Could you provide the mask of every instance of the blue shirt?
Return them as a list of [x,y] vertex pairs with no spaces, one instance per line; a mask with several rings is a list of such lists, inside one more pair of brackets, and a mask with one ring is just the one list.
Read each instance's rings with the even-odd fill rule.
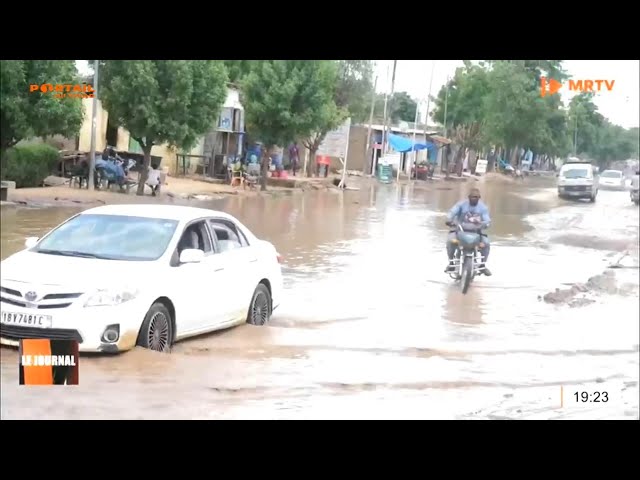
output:
[[481,221],[482,227],[484,229],[489,227],[491,222],[488,207],[480,199],[476,206],[471,206],[468,199],[458,202],[449,212],[447,218],[448,222],[456,221],[459,223],[470,223],[470,217],[479,217]]

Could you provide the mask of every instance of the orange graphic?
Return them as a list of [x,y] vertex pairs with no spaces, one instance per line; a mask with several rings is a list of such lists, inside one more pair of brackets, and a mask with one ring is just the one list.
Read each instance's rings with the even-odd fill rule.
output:
[[20,343],[19,352],[20,356],[19,365],[19,384],[24,385],[79,385],[79,346],[77,341],[71,340],[27,339],[22,339]]
[[[588,92],[599,92],[605,89],[610,92],[613,88],[616,80],[577,80],[571,79],[568,83],[569,91]],[[558,92],[563,86],[563,84],[552,78],[540,77],[540,86],[541,96],[552,95]]]
[[53,93],[55,98],[93,98],[94,92],[92,85],[86,84],[30,84],[30,93],[39,92],[44,94],[49,93]]
[[29,366],[22,365],[22,358],[27,356],[31,357],[44,356],[51,356],[51,345],[49,339],[26,339],[21,341],[21,347],[20,352],[21,364],[24,374],[24,380],[23,384],[28,385],[53,385],[53,370],[51,366],[27,365]]

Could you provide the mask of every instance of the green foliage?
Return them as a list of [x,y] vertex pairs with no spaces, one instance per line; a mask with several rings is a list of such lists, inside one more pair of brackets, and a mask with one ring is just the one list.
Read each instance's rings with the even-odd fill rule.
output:
[[336,75],[335,63],[328,61],[293,61],[273,60],[263,62],[246,77],[242,85],[246,110],[246,121],[253,134],[269,146],[286,144],[298,138],[311,136],[325,121],[335,115],[336,106],[333,100]]
[[[227,94],[227,70],[221,61],[165,60],[110,60],[101,62],[99,78],[99,95],[114,124],[126,128],[143,149],[145,167],[150,165],[152,146],[165,143],[188,151],[194,146],[198,138],[214,127]],[[137,195],[143,195],[147,172],[144,168]]]
[[0,137],[1,143],[0,148],[3,152],[21,140],[33,137],[43,137],[58,134],[68,137],[78,135],[82,124],[84,112],[81,98],[57,98],[53,92],[30,91],[30,85],[74,85],[80,82],[73,60],[2,60],[0,71]]
[[392,103],[393,115],[395,117],[400,121],[410,122],[414,123],[417,109],[417,102],[405,92],[399,92],[394,94]]
[[369,115],[372,94],[374,86],[372,81],[374,68],[372,61],[366,60],[342,60],[337,62],[337,74],[334,101],[338,108],[346,110],[354,123],[362,122],[367,120]]
[[[417,102],[405,92],[394,92],[393,96],[387,100],[387,106],[388,110],[387,115],[391,124],[396,124],[401,121],[410,122],[414,122],[417,106]],[[375,109],[377,117],[382,118],[384,110],[384,94],[376,94],[376,100]]]
[[435,107],[431,116],[434,120],[444,125],[445,103],[446,101],[447,127],[454,128],[460,125],[466,125],[474,123],[483,123],[485,119],[485,113],[484,104],[486,97],[490,92],[488,71],[480,66],[467,63],[465,66],[457,69],[454,76],[449,82],[448,99],[446,87],[441,89],[437,96],[433,99]]
[[99,96],[114,123],[127,129],[147,154],[152,146],[164,143],[186,149],[192,148],[198,138],[214,126],[227,94],[227,72],[222,62],[212,61],[166,60],[112,60],[102,62],[100,73]]
[[[335,128],[339,122],[341,115],[334,101],[337,71],[335,62],[327,61],[294,61],[270,60],[255,66],[242,83],[243,100],[246,110],[246,122],[249,131],[267,145],[266,153],[274,145],[284,145],[299,138],[309,138],[317,132],[330,127]],[[266,163],[263,159],[263,171],[261,188],[266,190]]]
[[[485,61],[477,64],[467,61],[433,99],[435,106],[432,116],[435,121],[444,124],[446,111],[446,122],[448,133],[468,139],[470,135],[457,135],[475,125],[481,125],[480,139],[485,143],[505,147],[527,147],[539,154],[564,157],[574,149],[574,142],[577,138],[577,154],[597,161],[604,165],[613,160],[621,160],[638,155],[637,129],[627,130],[611,124],[598,112],[593,100],[593,94],[581,94],[572,98],[568,109],[564,108],[560,95],[540,96],[540,76],[563,81],[568,78],[560,60],[511,60],[507,61]],[[461,130],[456,128],[461,125],[468,128]]]
[[43,144],[33,144],[31,145],[21,145],[7,150],[2,165],[2,179],[16,181],[16,188],[37,187],[42,186],[42,181],[51,174],[60,159],[59,151],[53,147]]
[[495,63],[492,69],[487,76],[489,91],[484,103],[484,112],[487,134],[487,138],[494,143],[502,143],[508,147],[522,146],[532,144],[543,144],[546,140],[542,137],[546,134],[545,101],[530,74],[518,64],[506,61]]
[[223,62],[228,72],[229,81],[235,84],[240,83],[251,71],[251,69],[260,63],[260,61],[252,60],[224,60]]

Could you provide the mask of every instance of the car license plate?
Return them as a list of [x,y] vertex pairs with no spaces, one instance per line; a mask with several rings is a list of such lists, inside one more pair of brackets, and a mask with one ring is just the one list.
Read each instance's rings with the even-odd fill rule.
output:
[[575,191],[568,191],[569,195],[579,195],[584,193],[585,192]]
[[1,323],[8,325],[26,326],[40,328],[51,328],[52,324],[52,316],[48,315],[7,312],[3,311],[1,315]]

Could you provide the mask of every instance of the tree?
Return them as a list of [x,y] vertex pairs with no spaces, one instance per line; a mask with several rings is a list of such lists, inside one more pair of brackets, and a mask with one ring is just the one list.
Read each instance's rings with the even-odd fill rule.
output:
[[366,60],[342,60],[337,62],[337,76],[334,97],[334,101],[338,108],[342,108],[347,110],[354,123],[366,121],[369,115],[371,99],[371,95],[374,87],[373,82],[373,73],[374,69],[372,61]]
[[[401,121],[410,122],[414,122],[417,107],[417,103],[407,92],[394,92],[393,96],[387,100],[387,108],[392,105],[392,109],[388,111],[388,118],[392,124],[396,124]],[[384,110],[384,94],[377,94],[376,97],[375,110],[381,114]]]
[[317,151],[327,134],[339,126],[346,118],[351,117],[354,122],[363,121],[368,114],[373,86],[371,79],[373,72],[373,66],[371,61],[363,60],[345,60],[336,62],[336,75],[333,99],[333,104],[329,104],[323,112],[323,116],[318,124],[318,129],[302,142],[305,147],[309,152],[309,161],[306,174],[310,176],[313,168]]
[[79,85],[79,78],[74,61],[58,60],[3,60],[0,69],[0,116],[1,120],[0,145],[0,153],[3,157],[6,150],[22,140],[34,137],[44,137],[59,134],[69,138],[79,134],[84,115],[84,111],[81,99],[67,94],[64,98],[58,98],[54,92],[31,91],[30,85]]
[[487,138],[494,143],[513,149],[512,163],[516,160],[519,147],[540,142],[546,127],[546,117],[545,112],[547,105],[540,93],[539,88],[535,84],[535,79],[519,64],[506,61],[499,61],[494,63],[492,68],[488,75],[489,92],[484,103]]
[[137,194],[143,195],[153,146],[165,143],[185,149],[191,148],[198,138],[214,126],[227,94],[227,73],[223,63],[216,61],[151,60],[138,61],[119,60],[102,61],[100,75],[99,96],[114,123],[125,128],[140,145],[144,153],[144,166]]
[[[540,155],[556,157],[566,156],[572,149],[574,141],[577,154],[595,159],[602,165],[638,153],[637,133],[611,124],[598,112],[591,93],[584,93],[576,96],[571,100],[568,110],[564,108],[560,95],[540,96],[540,81],[542,76],[560,81],[566,80],[567,76],[560,60],[500,60],[475,63],[464,61],[464,67],[457,69],[455,75],[433,100],[435,104],[433,118],[443,125],[446,99],[447,127],[456,145],[469,146],[469,132],[475,131],[473,143],[488,142],[497,146],[513,149],[512,161],[516,160],[519,147],[528,148]],[[455,157],[459,167],[460,155]]]
[[[474,150],[480,148],[482,136],[480,124],[477,122],[467,125],[458,124],[453,131],[452,139],[458,148],[455,158],[456,172],[458,176],[462,176],[463,166],[463,158],[467,148],[474,149]],[[449,174],[449,168],[447,168],[446,172],[447,178]]]
[[235,84],[239,83],[250,73],[252,68],[256,66],[260,61],[252,60],[225,60],[224,63],[227,69],[228,73],[229,81]]
[[335,63],[330,61],[293,61],[274,60],[261,62],[242,82],[242,90],[246,111],[247,128],[266,145],[262,161],[261,190],[266,190],[266,180],[269,156],[273,147],[277,145],[284,145],[299,138],[307,138],[327,125],[328,119],[335,118],[337,106],[333,100],[335,89],[337,72]]
[[435,107],[432,113],[432,118],[437,122],[444,125],[445,103],[447,116],[446,121],[448,128],[454,128],[460,125],[465,125],[483,122],[486,116],[486,111],[484,101],[490,90],[488,72],[483,66],[465,63],[465,66],[457,69],[453,78],[449,82],[447,95],[447,85],[443,86],[436,97],[432,97]]

